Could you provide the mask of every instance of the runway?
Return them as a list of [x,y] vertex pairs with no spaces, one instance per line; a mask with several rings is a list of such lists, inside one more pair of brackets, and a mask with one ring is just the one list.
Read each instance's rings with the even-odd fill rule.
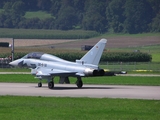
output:
[[0,83],[0,95],[6,95],[25,96],[37,96],[56,97],[81,97],[100,98],[119,98],[138,99],[149,99],[160,100],[160,86],[133,86],[113,85],[84,85],[83,88],[79,89],[73,84],[55,84],[55,88],[53,90],[49,89],[48,88],[47,84],[42,84],[44,85],[40,88],[37,87],[37,84],[33,83]]

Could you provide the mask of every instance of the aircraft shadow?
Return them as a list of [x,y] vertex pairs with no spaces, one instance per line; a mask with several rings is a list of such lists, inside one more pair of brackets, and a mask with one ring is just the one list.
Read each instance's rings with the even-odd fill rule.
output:
[[80,88],[74,87],[53,87],[55,88],[51,90],[71,90],[76,89],[74,90],[78,89],[76,90],[85,89],[116,89],[118,88],[110,87],[84,87]]
[[[84,89],[82,90],[87,89],[105,89],[103,90],[108,89],[127,89],[129,88],[115,87],[100,87],[102,86],[98,87],[85,87],[85,86],[81,88],[74,87],[70,87],[66,86],[68,87],[62,86],[64,87],[56,86],[52,89],[49,90],[79,90]],[[44,86],[41,88],[48,88],[48,86]],[[38,88],[40,87],[35,87]]]

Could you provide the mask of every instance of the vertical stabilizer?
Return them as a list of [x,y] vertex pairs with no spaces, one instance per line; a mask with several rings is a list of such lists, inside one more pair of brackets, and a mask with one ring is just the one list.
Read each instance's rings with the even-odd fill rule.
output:
[[107,42],[107,40],[105,39],[101,39],[94,47],[83,56],[80,60],[81,61],[85,62],[83,63],[85,64],[89,64],[98,65],[101,57],[104,49]]

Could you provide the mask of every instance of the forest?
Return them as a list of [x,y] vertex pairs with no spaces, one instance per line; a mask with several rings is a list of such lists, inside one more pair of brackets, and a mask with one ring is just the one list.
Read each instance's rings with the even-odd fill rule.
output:
[[[73,30],[77,29],[86,30],[96,31],[100,33],[110,32],[117,33],[127,33],[132,34],[150,32],[160,32],[160,0],[1,0],[0,9],[0,28],[36,29],[44,29],[67,30]],[[43,11],[47,13],[51,14],[51,17],[43,19],[37,17],[29,18],[25,18],[25,13],[31,11]]]

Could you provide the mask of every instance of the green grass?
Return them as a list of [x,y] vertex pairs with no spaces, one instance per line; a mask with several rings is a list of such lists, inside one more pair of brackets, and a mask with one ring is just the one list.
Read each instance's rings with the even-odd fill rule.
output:
[[113,52],[118,52],[116,51],[121,52],[134,52],[135,50],[139,50],[141,52],[148,53],[152,55],[152,62],[160,62],[160,45],[150,45],[148,46],[135,47],[125,48],[115,48],[109,50]]
[[152,56],[152,61],[155,62],[160,62],[160,53],[153,53]]
[[156,53],[160,53],[159,49],[160,51],[160,45],[147,45],[149,46],[144,46],[134,47],[120,48],[115,48],[111,49],[111,51],[115,52],[113,51],[126,52],[124,51],[129,52],[134,52],[135,50],[139,50],[140,52],[151,53],[149,54]]
[[99,35],[100,34],[94,31],[77,30],[70,30],[66,31],[58,30],[53,30],[37,29],[14,29],[4,28],[0,28],[0,38],[7,38],[24,39],[84,39],[94,37]]
[[0,68],[0,72],[30,72],[31,70],[27,68],[20,68],[16,67],[18,68]]
[[11,96],[0,96],[0,118],[1,120],[5,119],[6,120],[10,119],[15,120],[49,120],[53,119],[60,120],[67,120],[65,119],[72,120],[99,120],[97,119],[103,120],[107,120],[105,119],[112,120],[159,120],[160,116],[160,101],[158,100],[144,100],[114,99],[100,98],[102,99],[86,98],[69,98],[63,97],[65,98],[53,97],[27,97],[21,96],[23,97]]
[[36,17],[40,19],[44,19],[54,17],[50,15],[52,14],[47,13],[43,11],[36,11],[34,12],[26,12],[25,16],[23,17],[28,18],[35,18]]
[[[156,86],[160,86],[160,77],[143,77],[135,76],[137,77],[123,76],[105,76],[101,77],[88,77],[82,78],[84,84],[97,84],[114,85],[141,85]],[[35,77],[29,74],[0,74],[0,82],[5,82],[22,83],[36,83],[40,80],[33,78]],[[70,77],[70,81],[73,85],[76,82],[76,78],[74,78]],[[59,81],[59,77],[55,77],[55,83],[58,83]],[[48,81],[44,80],[43,82],[45,83]]]
[[130,37],[141,37],[154,36],[160,36],[160,34],[158,33],[144,33],[140,34],[142,33],[137,34],[133,34],[119,33],[107,33],[100,36],[105,38],[112,37],[125,37],[123,36]]
[[148,70],[150,73],[155,72],[160,73],[160,62],[105,62],[107,63],[103,63],[100,65],[99,66],[104,69],[109,69],[111,71],[125,71],[130,72],[138,70],[141,70],[145,72]]
[[[111,48],[110,51],[115,52],[134,52],[135,50],[139,50],[141,52],[148,53],[152,55],[152,62],[160,62],[160,44],[156,44],[158,45],[152,45],[142,46],[134,47],[120,48]],[[147,33],[145,34],[146,33],[138,35],[137,34],[133,35],[127,35],[126,34],[121,36],[125,36],[126,35],[126,37],[128,36],[129,37],[136,37],[140,36],[138,37],[153,36],[160,36],[160,34],[158,33]],[[113,34],[113,37],[120,37],[120,35],[116,35],[114,36]],[[105,37],[105,34],[104,35]],[[111,35],[112,37],[112,34]]]

